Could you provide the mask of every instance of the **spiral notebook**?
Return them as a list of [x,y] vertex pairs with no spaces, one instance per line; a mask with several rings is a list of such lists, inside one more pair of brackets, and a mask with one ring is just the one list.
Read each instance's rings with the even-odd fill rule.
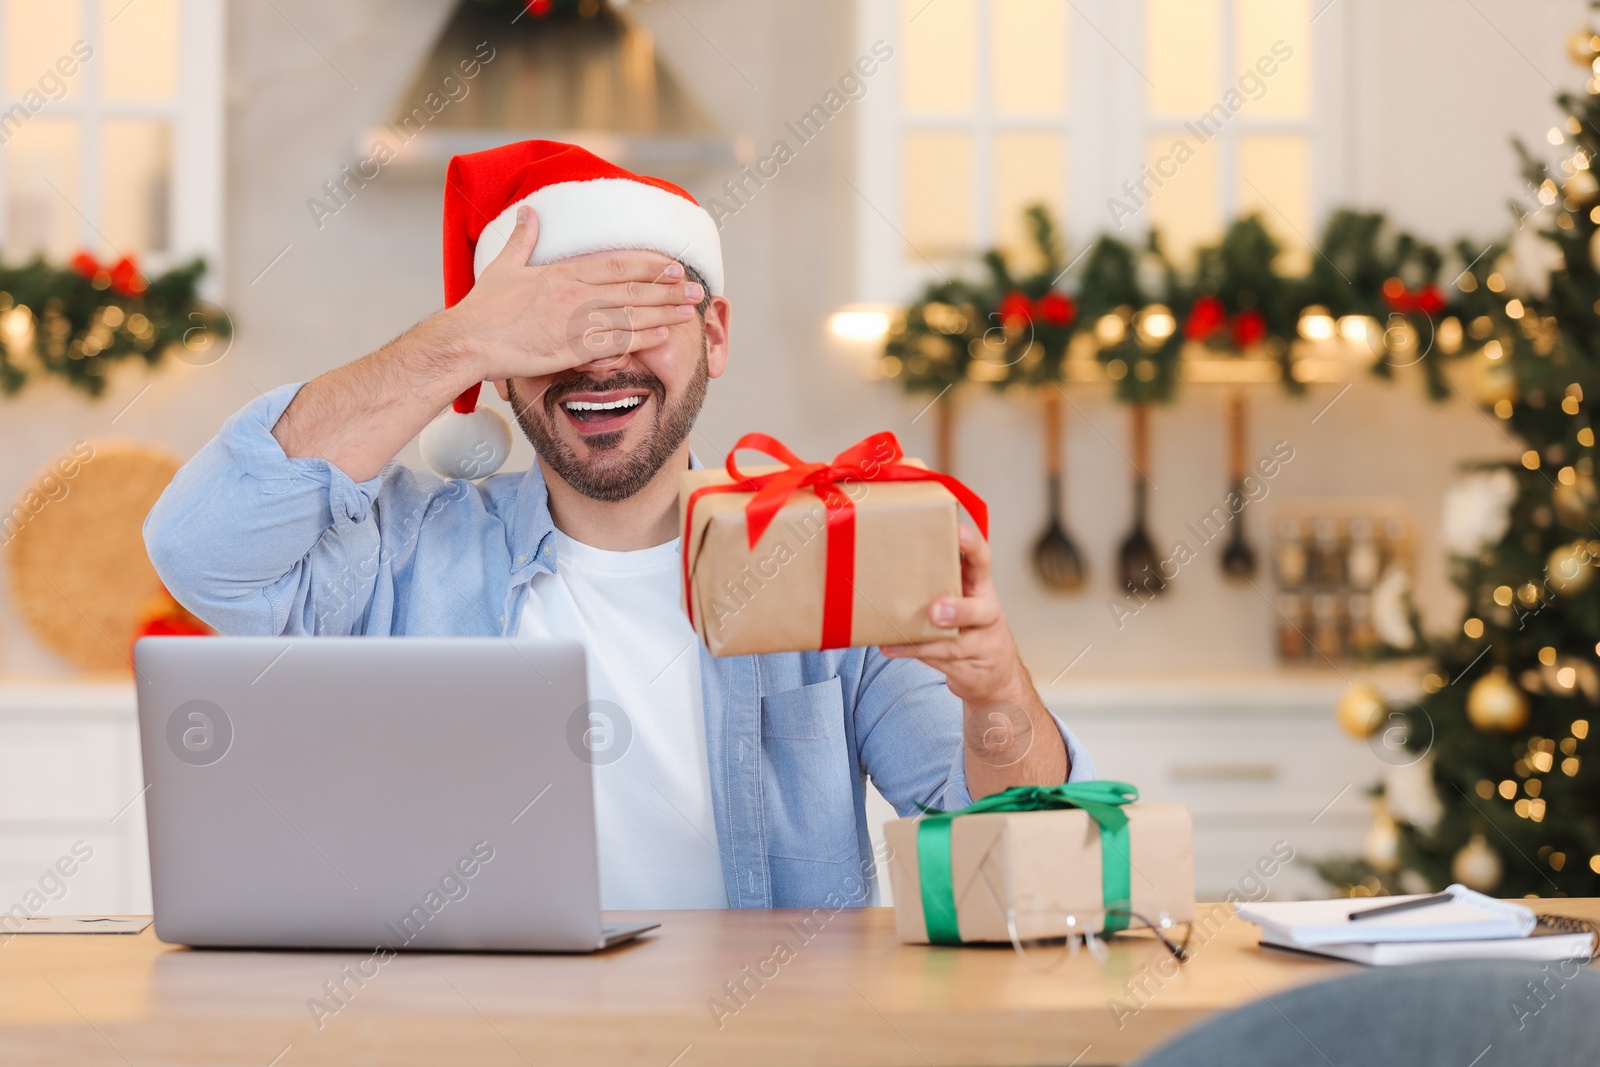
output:
[[1444,891],[1453,899],[1446,902],[1359,921],[1349,918],[1353,912],[1419,899],[1421,895],[1305,901],[1244,903],[1237,906],[1238,916],[1261,927],[1264,939],[1283,947],[1312,948],[1322,945],[1506,940],[1526,938],[1533,933],[1538,918],[1531,909],[1519,904],[1497,900],[1457,884]]
[[1594,924],[1558,916],[1538,916],[1527,906],[1493,899],[1456,884],[1445,890],[1446,900],[1370,918],[1352,919],[1352,914],[1425,898],[1421,895],[1376,898],[1242,904],[1237,909],[1239,916],[1262,927],[1261,944],[1274,949],[1377,966],[1469,959],[1511,959],[1546,961],[1592,958],[1596,944]]
[[1588,960],[1593,954],[1595,936],[1591,933],[1546,933],[1541,930],[1530,936],[1506,939],[1412,942],[1324,944],[1309,948],[1280,943],[1264,932],[1261,943],[1265,946],[1298,954],[1337,959],[1373,966],[1386,966],[1471,959],[1509,959],[1535,961]]

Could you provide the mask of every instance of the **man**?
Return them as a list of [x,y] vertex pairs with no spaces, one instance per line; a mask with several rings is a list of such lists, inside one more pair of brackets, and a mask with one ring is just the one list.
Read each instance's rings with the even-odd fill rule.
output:
[[[301,386],[285,386],[244,407],[179,473],[145,524],[150,556],[174,596],[222,632],[235,634],[506,635],[579,637],[589,650],[589,695],[612,719],[593,754],[604,908],[806,907],[871,900],[874,864],[862,801],[866,774],[901,813],[955,808],[1013,785],[1092,778],[1092,764],[1045,708],[1021,662],[991,584],[989,548],[970,526],[962,530],[964,596],[930,605],[932,619],[959,636],[923,645],[714,659],[704,652],[680,607],[677,484],[693,461],[687,439],[711,379],[721,375],[729,357],[730,315],[715,224],[685,192],[660,180],[632,175],[570,145],[530,141],[453,159],[446,182],[446,307],[374,353]],[[479,382],[489,380],[510,403],[539,460],[526,474],[444,480],[391,464],[401,448],[432,422],[448,430],[424,452],[447,471],[477,477],[505,448],[471,419]]]

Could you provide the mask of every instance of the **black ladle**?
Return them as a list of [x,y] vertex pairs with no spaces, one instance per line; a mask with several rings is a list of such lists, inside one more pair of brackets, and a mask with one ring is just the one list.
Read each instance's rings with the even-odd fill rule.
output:
[[1240,509],[1232,518],[1230,535],[1222,556],[1222,570],[1227,577],[1244,580],[1253,576],[1257,566],[1257,555],[1254,548],[1246,541],[1243,504],[1246,499],[1244,484],[1246,473],[1246,427],[1245,400],[1242,392],[1236,392],[1230,400],[1228,416],[1229,426],[1230,474],[1233,492],[1241,503]]
[[1119,574],[1126,589],[1136,594],[1156,595],[1164,591],[1168,584],[1160,575],[1156,550],[1146,530],[1148,480],[1148,410],[1144,404],[1134,404],[1131,410],[1131,428],[1134,474],[1134,526],[1119,548]]
[[1035,575],[1045,587],[1054,591],[1069,592],[1081,589],[1086,580],[1086,570],[1081,553],[1065,528],[1063,513],[1061,434],[1061,396],[1053,385],[1047,385],[1042,398],[1049,518],[1048,525],[1034,545],[1032,559]]

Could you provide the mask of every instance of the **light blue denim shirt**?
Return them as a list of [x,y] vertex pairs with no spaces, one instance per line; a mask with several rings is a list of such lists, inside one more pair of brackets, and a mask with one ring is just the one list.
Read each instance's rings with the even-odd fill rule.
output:
[[[238,635],[510,635],[516,631],[532,577],[558,567],[546,486],[539,470],[452,482],[394,464],[360,484],[323,459],[287,458],[270,431],[301,386],[289,384],[246,406],[181,469],[145,522],[145,541],[160,578],[179,601],[222,633]],[[920,805],[949,810],[972,802],[964,775],[963,708],[937,671],[916,661],[888,659],[873,648],[713,658],[701,647],[702,689],[712,797],[728,899],[737,908],[835,906],[876,900],[874,864],[863,801],[866,775],[902,815],[915,815]],[[1058,720],[1070,753],[1073,782],[1095,776],[1090,757]]]

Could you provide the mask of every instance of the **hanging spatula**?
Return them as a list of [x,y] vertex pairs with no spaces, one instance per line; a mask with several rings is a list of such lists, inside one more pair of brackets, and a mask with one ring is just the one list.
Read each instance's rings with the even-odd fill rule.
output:
[[1046,588],[1062,592],[1076,591],[1084,585],[1086,573],[1081,553],[1066,529],[1063,518],[1064,502],[1063,484],[1061,395],[1053,385],[1046,385],[1043,392],[1042,407],[1048,499],[1048,524],[1033,547],[1032,560],[1035,575]]
[[1257,564],[1256,552],[1246,539],[1244,517],[1246,462],[1246,415],[1244,394],[1239,390],[1230,400],[1228,411],[1229,435],[1229,456],[1231,489],[1241,502],[1240,510],[1233,515],[1231,532],[1222,556],[1222,568],[1225,575],[1238,579],[1248,579],[1254,574]]
[[1134,473],[1134,497],[1135,503],[1133,527],[1119,548],[1119,576],[1127,589],[1137,594],[1142,590],[1151,595],[1160,594],[1168,586],[1158,570],[1158,556],[1146,529],[1149,458],[1148,453],[1148,410],[1145,404],[1134,404],[1131,410],[1131,430]]

